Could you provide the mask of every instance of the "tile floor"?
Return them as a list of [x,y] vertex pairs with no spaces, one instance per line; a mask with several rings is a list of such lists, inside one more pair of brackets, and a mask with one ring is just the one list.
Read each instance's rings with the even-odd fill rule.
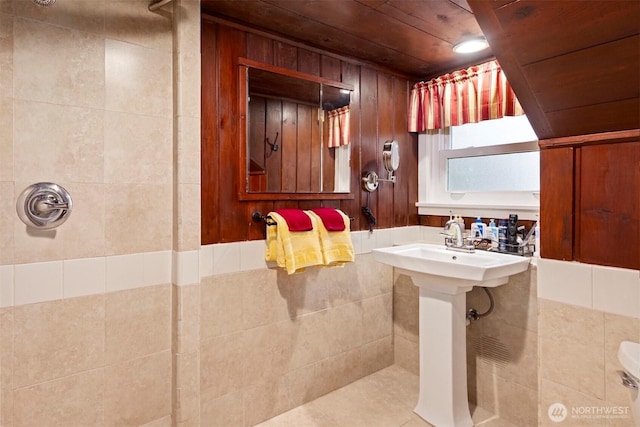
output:
[[[417,400],[419,388],[419,381],[417,376],[396,365],[393,365],[346,386],[257,425],[261,427],[428,427],[433,427],[412,412]],[[512,424],[500,419],[484,409],[471,406],[472,418],[476,426],[489,427],[516,427]]]

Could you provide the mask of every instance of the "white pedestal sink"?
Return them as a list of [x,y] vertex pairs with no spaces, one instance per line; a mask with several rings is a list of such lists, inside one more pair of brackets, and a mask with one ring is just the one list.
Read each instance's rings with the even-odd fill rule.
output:
[[420,344],[420,390],[418,402],[414,411],[425,420],[437,427],[473,427],[468,404],[466,366],[466,293],[475,286],[494,287],[507,283],[509,276],[524,271],[528,268],[529,258],[482,251],[465,253],[447,250],[444,246],[420,243],[372,250],[375,260],[395,267],[400,273],[409,275],[420,290],[419,312]]

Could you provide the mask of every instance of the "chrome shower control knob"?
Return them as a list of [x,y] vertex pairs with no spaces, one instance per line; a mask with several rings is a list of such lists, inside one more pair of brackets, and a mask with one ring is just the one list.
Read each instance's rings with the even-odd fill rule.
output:
[[72,209],[72,200],[70,195],[67,190],[57,184],[46,182],[40,182],[27,187],[19,196],[16,203],[16,210],[19,217],[27,226],[33,227],[39,229],[52,229],[61,225],[66,221],[70,214]]

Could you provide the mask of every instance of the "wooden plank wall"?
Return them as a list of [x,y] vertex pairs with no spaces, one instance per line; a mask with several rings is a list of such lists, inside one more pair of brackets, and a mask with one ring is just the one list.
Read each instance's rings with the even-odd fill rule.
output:
[[[250,117],[248,142],[250,157],[254,164],[260,166],[266,173],[266,191],[271,192],[320,192],[320,153],[319,126],[317,118],[318,108],[307,105],[266,98],[253,95],[249,104]],[[270,144],[277,143],[277,150],[271,150],[270,146],[264,141],[267,137]]]
[[580,261],[586,263],[633,269],[640,269],[640,130],[633,130],[544,140],[540,140],[541,154],[541,255],[545,258]]
[[[408,96],[411,81],[332,56],[274,39],[207,20],[204,16],[202,24],[202,244],[208,244],[261,239],[265,239],[265,224],[251,221],[251,212],[258,211],[264,214],[279,208],[290,207],[306,209],[321,206],[340,208],[355,219],[351,225],[352,230],[367,230],[368,224],[361,209],[368,203],[378,221],[377,228],[387,228],[419,224],[417,212],[417,135],[406,132]],[[238,57],[244,57],[265,63],[303,72],[350,84],[354,86],[350,114],[352,141],[351,176],[352,199],[336,200],[323,200],[321,194],[317,200],[296,201],[292,200],[239,201],[238,196],[239,138]],[[381,183],[378,191],[369,195],[359,187],[362,171],[374,170],[382,177],[386,176],[381,159],[383,142],[392,138],[399,142],[401,153],[401,164],[397,174],[397,184]],[[282,170],[295,181],[300,171]],[[324,184],[333,186],[333,173],[329,173],[331,183]]]

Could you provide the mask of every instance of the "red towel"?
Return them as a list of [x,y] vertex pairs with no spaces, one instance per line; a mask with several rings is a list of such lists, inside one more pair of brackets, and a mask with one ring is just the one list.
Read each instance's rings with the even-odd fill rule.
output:
[[288,209],[281,209],[274,211],[283,217],[287,223],[290,232],[307,231],[312,230],[313,226],[310,218],[303,210],[290,208]]
[[335,209],[331,208],[313,208],[312,211],[318,215],[321,219],[327,231],[345,231],[345,225],[343,216]]

